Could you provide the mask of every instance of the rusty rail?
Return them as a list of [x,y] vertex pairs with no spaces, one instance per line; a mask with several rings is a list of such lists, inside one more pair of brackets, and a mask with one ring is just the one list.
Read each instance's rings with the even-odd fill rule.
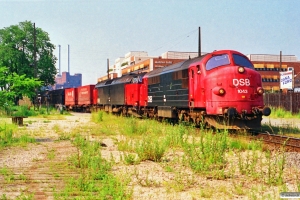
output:
[[265,144],[274,145],[275,148],[280,147],[284,147],[285,151],[300,152],[300,138],[296,138],[287,136],[271,134],[267,133],[258,133],[255,137],[256,140],[262,140]]

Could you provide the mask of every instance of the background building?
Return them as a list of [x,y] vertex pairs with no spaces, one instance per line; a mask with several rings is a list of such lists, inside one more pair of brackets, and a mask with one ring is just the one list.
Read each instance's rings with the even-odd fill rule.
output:
[[70,72],[62,72],[62,75],[57,75],[57,77],[55,79],[56,84],[52,87],[54,91],[56,89],[71,88],[75,88],[81,86],[82,86],[82,74],[78,73],[77,73],[74,75],[73,76],[68,73]]
[[[247,55],[254,65],[255,69],[261,74],[263,87],[266,91],[271,92],[275,92],[280,91],[280,72],[291,70],[293,69],[296,78],[300,72],[300,63],[295,55],[284,55],[280,56],[280,55],[258,54],[249,54],[251,55]],[[300,78],[296,79],[297,80]]]
[[[120,77],[125,74],[127,74],[133,72],[137,73],[148,72],[154,70],[154,69],[163,67],[168,66],[187,59],[197,57],[199,53],[195,52],[176,52],[172,51],[163,53],[162,55],[158,57],[154,57],[148,56],[148,53],[143,51],[132,51],[125,54],[125,57],[116,58],[114,66],[109,66],[109,78],[111,79],[115,78]],[[98,82],[100,82],[107,79],[107,75],[102,77],[98,78]]]

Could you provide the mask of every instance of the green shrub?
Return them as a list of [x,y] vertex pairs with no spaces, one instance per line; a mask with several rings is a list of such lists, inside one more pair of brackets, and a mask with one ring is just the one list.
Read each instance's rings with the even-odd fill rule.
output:
[[37,114],[37,113],[26,106],[15,106],[17,107],[13,107],[12,117],[13,116],[21,116],[25,117],[32,116],[36,116]]
[[135,143],[135,152],[138,154],[140,161],[149,160],[157,162],[159,162],[163,156],[166,150],[166,147],[165,142],[163,142],[160,138],[147,135],[143,137],[142,140]]
[[225,131],[222,133],[213,134],[212,132],[206,132],[202,131],[200,134],[200,138],[199,141],[193,137],[192,143],[184,143],[184,150],[187,156],[187,160],[190,166],[194,171],[199,172],[209,172],[209,171],[222,169],[226,163],[225,156],[226,151],[228,147],[228,133]]

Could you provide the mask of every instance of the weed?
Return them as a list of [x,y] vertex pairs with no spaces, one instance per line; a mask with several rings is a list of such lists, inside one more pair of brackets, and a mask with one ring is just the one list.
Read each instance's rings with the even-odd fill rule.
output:
[[164,167],[164,168],[166,172],[174,172],[174,170],[171,166],[167,165]]
[[15,179],[15,177],[12,171],[9,169],[5,167],[0,169],[0,174],[4,176],[4,180],[8,183],[10,183],[14,181]]
[[105,112],[103,111],[99,111],[97,112],[93,112],[92,115],[92,121],[98,123],[103,121],[103,117]]
[[122,140],[118,142],[118,150],[121,151],[126,151],[133,152],[134,150],[134,142],[133,140],[125,139],[127,140]]
[[212,198],[213,193],[214,193],[213,189],[209,188],[210,189],[206,188],[204,189],[200,189],[200,196],[203,198]]
[[147,136],[149,135],[142,137],[141,141],[136,142],[135,147],[135,151],[138,155],[140,160],[142,161],[146,160],[150,160],[155,162],[159,162],[163,156],[166,150],[166,145],[158,138],[151,136]]
[[141,176],[138,172],[136,168],[134,170],[134,174],[133,174],[135,177],[139,185],[141,185],[143,187],[160,187],[161,185],[160,183],[154,180],[152,179],[154,178],[149,178],[150,171],[149,173],[148,169],[145,173],[144,172]]
[[21,193],[21,195],[17,196],[17,198],[15,199],[20,200],[30,200],[34,199],[34,194],[29,193],[31,194],[27,194]]
[[29,179],[22,173],[18,175],[20,176],[17,178],[21,180],[25,182]]
[[0,198],[2,200],[8,200],[9,198],[5,195],[7,194],[2,194],[2,196]]
[[169,126],[166,130],[166,137],[165,141],[167,146],[172,147],[182,147],[185,142],[186,144],[187,140],[187,136],[191,130],[190,129],[190,128],[185,126],[181,124],[180,125],[174,126]]
[[60,133],[59,136],[58,140],[70,140],[70,135],[68,135],[65,133]]
[[50,152],[49,150],[47,156],[49,160],[53,160],[55,157],[55,149],[51,149]]
[[298,173],[296,176],[296,184],[298,192],[300,192],[300,180],[298,176]]
[[62,130],[59,124],[55,124],[52,128],[55,132],[56,133],[61,133],[62,131]]
[[218,170],[223,168],[226,163],[225,157],[225,153],[228,145],[227,140],[228,135],[226,132],[218,134],[212,134],[212,132],[206,132],[208,133],[201,132],[199,141],[198,143],[194,137],[192,139],[192,144],[186,143],[184,145],[184,150],[187,156],[188,162],[190,166],[194,171],[199,172],[208,172],[212,170]]
[[15,125],[11,125],[3,124],[5,125],[0,124],[0,149],[9,146],[11,146],[17,144],[21,144],[19,145],[24,146],[28,143],[32,143],[35,142],[35,139],[26,134],[22,135],[19,137],[14,137]]
[[125,124],[123,125],[124,127],[124,133],[127,135],[139,135],[147,132],[147,127],[146,123],[143,123],[143,121],[139,121],[135,118],[131,117],[129,118],[125,118]]
[[246,193],[246,192],[243,187],[243,183],[236,183],[234,182],[233,184],[235,191],[236,194],[239,195],[245,195]]
[[272,108],[272,111],[270,116],[274,118],[290,118],[295,117],[292,113],[285,110],[284,108],[280,107],[274,108],[276,107]]
[[127,153],[123,153],[124,157],[124,160],[125,164],[130,165],[134,165],[139,163],[137,156],[134,154]]

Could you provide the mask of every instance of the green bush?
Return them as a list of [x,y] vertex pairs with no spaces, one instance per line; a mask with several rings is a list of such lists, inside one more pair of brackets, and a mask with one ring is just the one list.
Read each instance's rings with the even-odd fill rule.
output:
[[15,106],[17,107],[13,107],[12,110],[13,110],[11,115],[14,116],[20,116],[24,117],[35,116],[38,114],[33,110],[32,110],[26,106]]
[[137,142],[135,145],[135,150],[139,157],[140,161],[149,160],[157,162],[159,162],[163,156],[165,152],[167,147],[163,141],[160,138],[156,137],[152,137],[147,135],[143,137],[141,141]]
[[228,133],[224,131],[225,132],[214,134],[211,132],[206,132],[202,131],[200,134],[200,139],[193,138],[192,143],[185,142],[184,146],[184,150],[187,156],[187,160],[190,166],[194,171],[199,172],[209,172],[213,170],[218,170],[223,168],[226,163],[225,154],[227,150],[228,146]]

